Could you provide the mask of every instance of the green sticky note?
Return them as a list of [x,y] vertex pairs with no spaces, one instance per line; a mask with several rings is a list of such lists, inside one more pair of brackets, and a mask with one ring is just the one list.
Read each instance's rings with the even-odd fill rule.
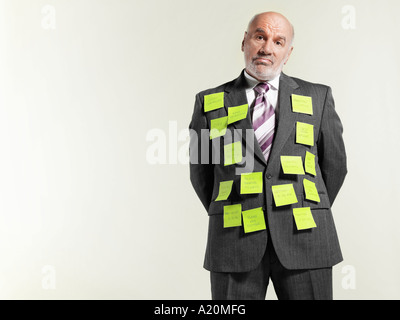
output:
[[293,112],[296,112],[303,113],[311,115],[313,114],[312,97],[299,95],[291,94],[292,100],[292,108]]
[[210,139],[213,139],[217,137],[224,136],[226,132],[228,123],[228,117],[220,117],[222,118],[213,119],[211,120]]
[[293,213],[297,229],[300,230],[308,229],[317,227],[316,226],[316,224],[314,220],[311,212],[310,207],[306,207],[302,208],[293,208]]
[[315,176],[316,176],[315,159],[315,155],[307,151],[306,150],[305,163],[305,170],[306,172]]
[[215,201],[218,201],[227,200],[231,192],[233,183],[233,180],[229,180],[231,181],[224,181],[220,182],[219,189],[219,193]]
[[217,93],[206,95],[204,97],[204,111],[207,112],[218,109],[224,107],[224,92],[219,92],[221,93]]
[[304,175],[305,173],[304,171],[302,157],[300,156],[281,156],[281,163],[283,171],[286,174],[295,174]]
[[256,231],[265,230],[266,228],[265,220],[264,215],[263,209],[261,207],[259,208],[252,209],[250,210],[242,211],[244,228],[245,233],[255,232]]
[[316,202],[320,202],[320,198],[315,183],[304,178],[303,183],[305,194],[306,199],[311,200]]
[[224,165],[226,166],[241,162],[242,160],[242,146],[240,141],[233,143],[224,146]]
[[224,228],[235,227],[241,226],[242,224],[242,219],[241,221],[242,213],[242,208],[241,204],[238,204],[234,205],[224,206],[224,214],[223,218],[224,224]]
[[310,124],[299,122],[297,122],[296,127],[296,143],[308,145],[313,146],[314,144],[314,126]]
[[276,207],[281,206],[293,204],[298,202],[294,189],[293,184],[286,184],[284,185],[278,185],[272,186],[272,190],[275,203]]
[[233,107],[228,108],[228,124],[241,120],[247,117],[248,109],[248,104],[244,104],[244,105]]
[[252,173],[247,173],[241,174],[241,178],[240,193],[243,194],[251,194],[262,193],[263,191],[263,181],[262,176],[263,178],[262,172],[254,172]]

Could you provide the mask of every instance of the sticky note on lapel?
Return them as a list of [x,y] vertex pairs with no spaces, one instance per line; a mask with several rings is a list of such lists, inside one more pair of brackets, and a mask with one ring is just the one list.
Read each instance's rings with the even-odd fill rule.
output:
[[313,115],[312,97],[293,94],[291,95],[292,101],[292,108],[293,112],[305,113],[306,114]]
[[229,107],[228,110],[228,124],[230,124],[243,119],[247,117],[248,109],[248,104],[244,104],[244,105],[233,107]]
[[207,112],[218,109],[224,107],[224,92],[219,92],[221,93],[217,93],[206,95],[204,97],[204,111]]

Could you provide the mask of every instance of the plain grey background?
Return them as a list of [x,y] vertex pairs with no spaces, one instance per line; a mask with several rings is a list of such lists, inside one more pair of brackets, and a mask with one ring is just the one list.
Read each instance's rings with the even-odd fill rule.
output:
[[[400,3],[395,0],[378,1],[370,0],[330,1],[308,0],[257,1],[207,0],[138,1],[120,0],[2,0],[0,4],[0,273],[0,299],[210,299],[209,273],[202,268],[207,230],[207,215],[190,185],[187,161],[188,127],[196,93],[237,77],[244,66],[240,45],[248,22],[254,14],[269,10],[281,12],[294,24],[296,33],[293,53],[284,70],[286,74],[331,86],[339,115],[343,121],[349,173],[333,210],[345,260],[334,268],[334,298],[339,299],[400,299],[399,166],[399,65],[400,43],[398,37]],[[276,299],[271,285],[267,298]]]

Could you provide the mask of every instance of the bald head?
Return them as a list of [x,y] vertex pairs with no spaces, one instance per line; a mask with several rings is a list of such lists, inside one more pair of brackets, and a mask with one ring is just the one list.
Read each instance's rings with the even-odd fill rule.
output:
[[271,12],[265,12],[257,14],[250,20],[247,28],[247,32],[255,25],[257,25],[258,21],[261,20],[265,20],[270,22],[271,24],[271,28],[279,28],[284,29],[289,31],[290,30],[291,37],[290,42],[292,45],[294,38],[294,28],[293,26],[287,18],[281,14],[277,12]]

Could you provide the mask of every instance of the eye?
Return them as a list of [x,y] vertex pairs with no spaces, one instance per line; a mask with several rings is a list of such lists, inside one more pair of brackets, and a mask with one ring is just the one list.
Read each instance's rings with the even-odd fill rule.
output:
[[284,44],[280,41],[278,41],[277,40],[276,45],[281,46]]
[[256,38],[258,40],[262,40],[265,38],[261,35],[257,35]]

